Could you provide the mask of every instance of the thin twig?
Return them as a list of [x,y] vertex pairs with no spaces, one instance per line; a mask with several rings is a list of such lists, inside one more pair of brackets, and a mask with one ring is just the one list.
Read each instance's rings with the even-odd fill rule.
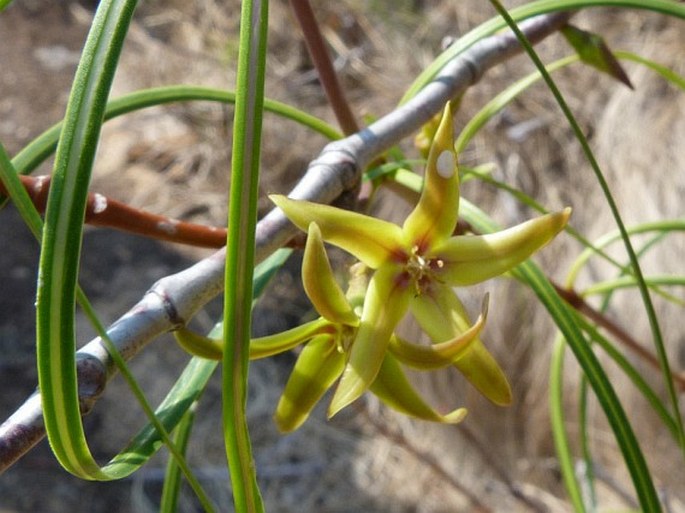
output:
[[359,126],[351,110],[339,81],[324,40],[320,31],[319,26],[312,9],[309,0],[290,0],[290,5],[301,28],[308,51],[318,73],[320,80],[339,125],[345,135],[351,135],[359,130]]
[[[147,212],[130,206],[107,197],[99,193],[90,193],[88,197],[85,218],[85,222],[92,225],[117,229],[155,239],[195,246],[218,249],[224,246],[226,241],[226,229],[222,228],[191,223]],[[45,210],[51,180],[51,176],[28,176],[20,175],[20,179],[27,191],[36,209],[42,214]],[[0,195],[8,193],[0,181]]]
[[[480,79],[486,70],[508,59],[521,51],[518,41],[511,33],[502,33],[484,39],[447,64],[438,76],[411,100],[360,132],[341,140],[328,144],[310,165],[303,178],[291,193],[291,197],[329,204],[348,191],[353,191],[359,184],[362,171],[372,159],[413,133],[442,109],[447,101],[461,94]],[[225,253],[223,249],[185,270],[159,280],[134,307],[108,329],[108,335],[125,359],[130,359],[145,345],[161,334],[185,324],[205,304],[222,291]],[[44,435],[39,393],[34,393],[0,428],[0,472],[4,471],[37,443]],[[116,370],[100,339],[96,338],[79,350],[77,364],[82,402],[90,407],[104,390],[106,382]],[[258,223],[256,231],[256,261],[260,262],[291,239],[297,230],[278,209],[274,209]],[[538,42],[558,30],[568,19],[571,13],[555,13],[536,17],[521,24],[521,28],[532,42]]]
[[[559,295],[564,300],[577,311],[610,333],[623,345],[659,372],[661,369],[658,358],[642,345],[623,328],[604,314],[597,310],[587,303],[583,297],[579,295],[576,291],[562,287],[554,282],[551,282],[553,286]],[[685,391],[685,375],[675,372],[671,372],[671,376],[681,393]]]
[[380,421],[369,414],[367,410],[363,410],[367,421],[373,425],[376,430],[386,438],[412,455],[419,461],[428,467],[438,476],[448,483],[453,488],[465,497],[478,512],[487,513],[491,513],[492,509],[483,503],[475,492],[461,482],[447,471],[433,455],[419,448],[406,437],[398,428],[391,427],[389,423]]

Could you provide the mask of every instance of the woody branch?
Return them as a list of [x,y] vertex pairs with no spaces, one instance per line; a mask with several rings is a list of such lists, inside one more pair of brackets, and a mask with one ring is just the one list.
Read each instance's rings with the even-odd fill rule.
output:
[[[308,168],[302,179],[291,193],[290,197],[323,203],[331,203],[346,192],[353,191],[360,181],[362,171],[374,158],[416,131],[443,108],[446,102],[458,96],[479,80],[485,71],[519,53],[522,49],[514,35],[508,32],[485,38],[448,63],[437,76],[412,99],[368,127],[344,139],[328,144]],[[225,251],[221,249],[209,257],[180,272],[164,278],[155,283],[137,304],[107,329],[107,333],[123,357],[128,360],[155,337],[183,325],[204,305],[222,291]],[[35,392],[0,428],[0,472],[4,471],[44,437],[44,430],[39,392]],[[78,351],[77,365],[80,398],[84,415],[90,410],[104,390],[107,382],[117,371],[99,336]],[[259,263],[294,236],[295,230],[279,209],[274,209],[258,223],[256,231],[256,259]],[[556,31],[567,22],[571,13],[554,13],[533,18],[520,24],[525,35],[535,44]]]

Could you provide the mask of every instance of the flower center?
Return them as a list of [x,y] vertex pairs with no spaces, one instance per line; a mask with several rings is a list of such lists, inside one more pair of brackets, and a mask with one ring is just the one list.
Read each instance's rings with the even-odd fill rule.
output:
[[425,293],[432,280],[436,280],[435,271],[444,267],[444,262],[438,258],[428,259],[423,256],[418,246],[414,246],[411,252],[405,265],[405,271],[415,290],[416,296]]
[[336,343],[336,348],[339,353],[348,353],[355,339],[358,328],[351,326],[343,325],[339,327],[338,335],[335,339]]

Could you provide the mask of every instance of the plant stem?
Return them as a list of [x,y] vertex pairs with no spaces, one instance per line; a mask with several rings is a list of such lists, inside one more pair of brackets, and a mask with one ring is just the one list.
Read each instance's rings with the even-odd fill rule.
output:
[[319,26],[312,9],[309,0],[290,0],[291,7],[302,30],[306,45],[323,87],[339,124],[344,134],[349,135],[359,130],[359,126],[351,110],[326,47],[325,42],[320,31]]

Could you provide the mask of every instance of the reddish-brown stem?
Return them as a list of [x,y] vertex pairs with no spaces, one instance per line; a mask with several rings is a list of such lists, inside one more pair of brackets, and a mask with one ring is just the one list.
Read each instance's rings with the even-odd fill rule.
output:
[[[140,235],[151,238],[195,246],[211,248],[219,248],[224,246],[226,242],[226,229],[190,223],[154,214],[137,209],[98,193],[90,193],[88,197],[85,218],[85,222],[92,225],[112,228]],[[51,176],[20,176],[20,180],[26,189],[36,209],[42,214],[45,210],[50,184]],[[4,187],[0,182],[0,193],[6,194]]]
[[300,25],[308,51],[319,76],[322,85],[339,124],[344,134],[349,135],[359,131],[359,127],[346,99],[328,52],[317,22],[310,4],[308,0],[290,0],[291,7],[297,20]]
[[[628,333],[620,326],[605,315],[595,309],[586,302],[583,297],[573,290],[561,287],[553,282],[551,282],[558,294],[570,305],[576,310],[605,330],[613,335],[618,341],[635,354],[656,369],[660,371],[660,365],[657,357],[639,343]],[[673,372],[672,378],[682,393],[685,390],[685,378],[682,374]]]

